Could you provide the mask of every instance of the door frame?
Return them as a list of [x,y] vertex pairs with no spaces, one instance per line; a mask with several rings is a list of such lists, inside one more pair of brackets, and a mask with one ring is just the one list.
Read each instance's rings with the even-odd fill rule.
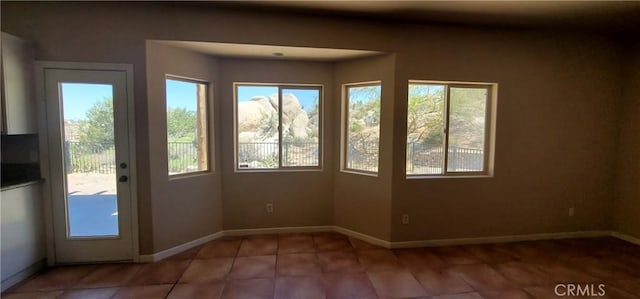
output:
[[49,69],[99,71],[120,71],[125,72],[126,80],[127,110],[127,127],[129,146],[129,172],[131,211],[132,249],[132,262],[139,262],[140,255],[139,246],[138,206],[137,193],[137,170],[135,124],[135,107],[133,77],[133,65],[129,64],[72,62],[48,61],[35,61],[36,92],[39,126],[40,169],[43,180],[43,198],[46,242],[47,252],[47,264],[51,266],[56,265],[53,205],[53,199],[50,162],[49,147],[49,139],[47,125],[47,106],[45,92],[45,70]]

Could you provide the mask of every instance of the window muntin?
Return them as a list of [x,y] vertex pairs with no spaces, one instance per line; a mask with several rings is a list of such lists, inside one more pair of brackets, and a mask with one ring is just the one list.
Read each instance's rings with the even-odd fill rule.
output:
[[180,78],[166,77],[166,108],[168,163],[168,172],[169,176],[184,174],[209,171],[210,167],[208,115],[207,84]]
[[417,81],[410,81],[408,95],[406,172],[407,176],[444,175],[463,175],[488,174],[489,149],[488,145],[491,97],[492,85],[486,84],[429,82]]
[[320,168],[321,162],[322,94],[322,86],[306,85],[293,86],[285,85],[247,84],[235,83],[236,95],[236,166],[237,170],[301,169],[305,168],[314,169]]
[[379,164],[380,121],[381,97],[381,85],[378,81],[374,83],[368,83],[345,85],[345,118],[343,127],[345,139],[343,143],[343,169],[347,170],[371,173],[377,173]]

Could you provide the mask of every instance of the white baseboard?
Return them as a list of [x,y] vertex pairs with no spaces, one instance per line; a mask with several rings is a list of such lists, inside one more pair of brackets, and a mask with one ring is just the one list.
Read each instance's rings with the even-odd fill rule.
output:
[[492,243],[502,243],[524,241],[528,241],[554,239],[581,238],[601,237],[610,235],[609,231],[579,231],[577,232],[543,233],[539,234],[515,235],[486,237],[466,238],[439,239],[433,240],[422,240],[414,241],[392,242],[390,244],[390,248],[401,248],[424,247],[445,246],[483,244]]
[[384,240],[365,234],[348,229],[338,226],[333,226],[334,231],[348,236],[357,239],[367,242],[371,244],[386,248],[391,248],[391,242]]
[[149,255],[139,255],[139,263],[149,263],[156,262],[208,242],[226,236],[239,236],[265,234],[303,233],[313,232],[332,231],[334,227],[330,226],[305,226],[301,227],[284,227],[270,228],[248,229],[223,230],[177,246]]
[[46,260],[42,260],[37,262],[17,273],[12,275],[4,280],[0,283],[0,293],[23,281],[29,277],[42,269],[46,266]]
[[159,252],[149,255],[139,255],[139,263],[150,263],[159,261],[163,259],[182,252],[192,248],[222,237],[224,235],[224,231],[220,231],[213,234],[208,235],[182,244]]
[[247,229],[238,229],[224,230],[224,236],[241,236],[250,235],[273,234],[298,233],[320,232],[333,231],[333,226],[304,226],[300,227],[281,227],[269,228]]
[[238,229],[224,230],[150,255],[141,255],[139,261],[143,263],[155,262],[216,239],[226,236],[240,236],[266,234],[303,233],[332,231],[382,247],[391,249],[398,248],[428,247],[498,243],[556,239],[579,238],[586,238],[612,236],[640,246],[640,239],[622,233],[611,231],[600,231],[602,230],[534,234],[465,238],[461,238],[407,241],[391,242],[368,235],[339,226],[304,226],[302,227],[282,227],[250,229]]
[[466,238],[439,239],[431,240],[402,241],[398,242],[390,242],[338,226],[334,226],[334,231],[338,232],[357,239],[379,246],[392,249],[397,248],[431,247],[438,246],[469,245],[476,244],[499,243],[553,239],[580,238],[601,237],[610,235],[610,231],[588,231],[570,232],[552,233],[500,236],[488,237]]
[[610,236],[629,242],[636,245],[640,245],[640,238],[637,238],[633,236],[626,234],[614,231],[610,231]]

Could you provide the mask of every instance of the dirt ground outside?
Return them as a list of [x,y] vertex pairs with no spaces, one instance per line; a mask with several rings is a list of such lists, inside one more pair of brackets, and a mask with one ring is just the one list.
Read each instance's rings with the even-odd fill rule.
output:
[[116,194],[116,188],[117,178],[116,174],[81,173],[73,173],[67,175],[68,194],[81,195]]

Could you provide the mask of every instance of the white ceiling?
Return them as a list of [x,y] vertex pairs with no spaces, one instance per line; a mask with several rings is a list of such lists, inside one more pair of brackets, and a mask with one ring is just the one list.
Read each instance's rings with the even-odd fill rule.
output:
[[382,54],[382,52],[360,50],[346,49],[316,48],[266,45],[244,44],[223,43],[211,42],[177,41],[167,41],[153,40],[155,42],[170,46],[186,49],[198,52],[217,56],[230,57],[259,58],[263,59],[267,58],[274,59],[294,60],[315,61],[336,61],[357,58]]

